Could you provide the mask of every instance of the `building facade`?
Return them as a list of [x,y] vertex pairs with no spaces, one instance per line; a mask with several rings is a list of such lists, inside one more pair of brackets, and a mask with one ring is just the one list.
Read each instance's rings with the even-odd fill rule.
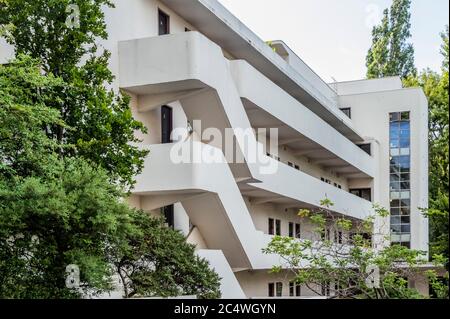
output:
[[[277,275],[267,273],[273,265],[283,265],[279,257],[261,253],[275,234],[311,240],[312,225],[297,215],[299,209],[319,209],[321,200],[328,198],[334,203],[333,212],[359,222],[372,214],[374,202],[391,210],[390,220],[377,223],[380,232],[390,234],[391,242],[428,252],[428,224],[420,210],[428,206],[428,107],[425,95],[420,88],[404,88],[398,77],[327,84],[318,76],[282,41],[264,42],[215,0],[115,0],[116,9],[105,9],[109,35],[102,45],[112,53],[110,66],[116,78],[112,89],[122,90],[131,96],[131,105],[135,118],[147,125],[148,133],[140,136],[143,148],[150,149],[142,174],[136,177],[137,182],[129,201],[131,205],[152,214],[165,216],[168,225],[184,233],[188,242],[196,245],[198,254],[207,259],[222,278],[222,295],[226,298],[291,297],[313,297],[318,295],[305,287],[293,285],[287,271]],[[0,59],[6,60],[12,51],[1,43]],[[426,286],[421,282],[414,282],[415,287]]]

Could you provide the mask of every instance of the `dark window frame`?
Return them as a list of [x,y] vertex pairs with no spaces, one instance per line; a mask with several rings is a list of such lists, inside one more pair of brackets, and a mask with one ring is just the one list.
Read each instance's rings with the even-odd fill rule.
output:
[[[160,36],[170,34],[170,15],[166,13],[166,12],[159,8],[158,9],[158,35]],[[165,20],[165,29],[164,31],[160,31],[162,30],[161,25],[161,18],[164,18]]]

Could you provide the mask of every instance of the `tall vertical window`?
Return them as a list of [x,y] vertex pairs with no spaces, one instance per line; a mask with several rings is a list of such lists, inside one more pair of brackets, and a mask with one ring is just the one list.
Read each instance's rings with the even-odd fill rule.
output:
[[274,297],[275,295],[275,284],[273,283],[269,283],[268,286],[268,297]]
[[161,35],[165,35],[170,33],[170,17],[164,12],[160,10],[158,10],[158,34]]
[[410,248],[411,234],[410,213],[411,209],[411,198],[410,175],[411,166],[410,149],[411,136],[410,131],[410,112],[397,112],[390,114],[390,206],[391,218],[390,222],[391,226],[391,241],[395,244],[399,244]]

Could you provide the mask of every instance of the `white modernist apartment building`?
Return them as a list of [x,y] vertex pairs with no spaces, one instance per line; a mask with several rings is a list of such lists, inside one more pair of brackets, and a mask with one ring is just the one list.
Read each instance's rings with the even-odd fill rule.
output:
[[[279,257],[261,253],[274,235],[290,236],[301,239],[310,239],[311,227],[307,220],[298,216],[299,209],[319,209],[321,200],[328,197],[334,204],[332,212],[357,221],[372,215],[374,202],[388,209],[392,213],[383,232],[390,234],[391,242],[424,251],[428,251],[428,223],[419,210],[428,206],[428,105],[423,91],[418,88],[403,88],[399,77],[327,84],[282,41],[273,41],[269,44],[259,38],[216,0],[115,0],[116,9],[106,9],[109,39],[101,44],[112,53],[111,66],[116,78],[113,89],[122,90],[131,96],[134,116],[148,127],[148,134],[142,135],[142,146],[150,151],[129,203],[152,214],[165,216],[168,224],[184,233],[188,242],[196,245],[198,254],[206,258],[222,278],[222,295],[226,298],[289,297],[312,297],[316,294],[305,287],[293,287],[289,273],[269,274],[270,267],[281,264]],[[11,53],[5,45],[0,45],[0,59],[7,59]],[[412,279],[411,284],[426,290],[426,283]]]

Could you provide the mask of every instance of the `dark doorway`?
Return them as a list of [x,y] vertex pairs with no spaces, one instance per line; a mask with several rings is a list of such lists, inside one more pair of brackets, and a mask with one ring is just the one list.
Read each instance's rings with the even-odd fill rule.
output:
[[159,35],[165,35],[170,33],[170,18],[167,14],[160,10],[158,10],[158,13]]
[[[161,143],[163,144],[172,143],[171,137],[171,133],[173,129],[173,115],[172,108],[165,106],[161,106]],[[167,223],[170,228],[174,228],[174,205],[170,205],[162,208],[162,212]]]
[[162,106],[161,109],[161,140],[162,144],[172,143],[171,137],[171,135],[173,128],[173,117],[172,108],[171,108],[167,106]]
[[170,205],[162,208],[164,217],[166,222],[170,228],[174,229],[174,205]]

